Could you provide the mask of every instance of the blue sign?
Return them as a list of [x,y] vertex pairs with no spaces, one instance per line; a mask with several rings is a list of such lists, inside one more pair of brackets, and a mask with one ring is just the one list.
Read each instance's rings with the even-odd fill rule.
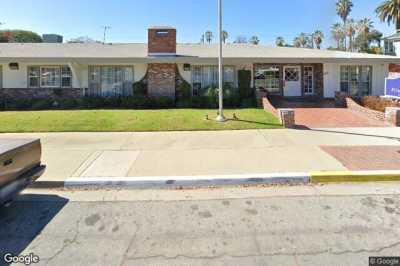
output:
[[395,97],[400,97],[400,78],[396,78],[398,79],[386,79],[386,90],[385,92],[386,96]]

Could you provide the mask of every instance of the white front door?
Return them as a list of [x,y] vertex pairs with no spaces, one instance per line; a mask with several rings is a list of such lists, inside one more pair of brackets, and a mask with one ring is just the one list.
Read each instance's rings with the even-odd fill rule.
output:
[[283,70],[284,74],[284,96],[289,97],[291,97],[302,96],[301,87],[301,70],[300,66],[285,66]]

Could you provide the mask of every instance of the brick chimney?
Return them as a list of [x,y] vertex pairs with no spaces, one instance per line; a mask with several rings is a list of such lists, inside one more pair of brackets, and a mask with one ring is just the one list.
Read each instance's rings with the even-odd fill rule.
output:
[[171,27],[152,27],[148,29],[148,55],[176,55],[176,29]]

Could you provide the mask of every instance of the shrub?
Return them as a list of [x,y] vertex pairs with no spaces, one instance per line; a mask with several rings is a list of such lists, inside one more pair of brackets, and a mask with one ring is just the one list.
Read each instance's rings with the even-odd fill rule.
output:
[[140,81],[133,84],[133,94],[136,95],[144,96],[147,95],[147,85],[142,81]]
[[190,99],[192,95],[192,88],[190,84],[188,82],[184,81],[183,81],[178,88],[178,99]]
[[385,112],[385,108],[388,107],[400,107],[400,104],[393,101],[389,99],[385,99],[377,96],[366,96],[362,98],[361,101],[362,106],[366,107],[370,109],[382,112]]
[[255,97],[250,97],[252,98],[246,98],[241,100],[241,102],[240,107],[243,108],[253,108],[257,107],[257,102]]
[[180,99],[176,101],[176,107],[179,108],[189,108],[193,107],[193,104],[192,99]]
[[53,106],[54,101],[49,99],[36,99],[38,100],[33,100],[31,104],[30,108],[34,110],[42,110],[51,109]]
[[254,90],[255,89],[251,88],[251,71],[247,70],[239,70],[238,73],[238,82],[240,97],[243,98],[248,98],[253,96],[254,94]]

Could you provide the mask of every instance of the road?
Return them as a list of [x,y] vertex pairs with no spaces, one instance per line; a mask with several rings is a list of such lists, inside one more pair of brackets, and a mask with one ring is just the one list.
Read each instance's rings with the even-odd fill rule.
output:
[[9,208],[0,210],[0,252],[26,255],[33,253],[41,258],[39,265],[361,265],[368,265],[368,257],[372,255],[400,255],[400,183],[312,186],[225,188],[216,188],[193,190],[82,191],[28,190]]

